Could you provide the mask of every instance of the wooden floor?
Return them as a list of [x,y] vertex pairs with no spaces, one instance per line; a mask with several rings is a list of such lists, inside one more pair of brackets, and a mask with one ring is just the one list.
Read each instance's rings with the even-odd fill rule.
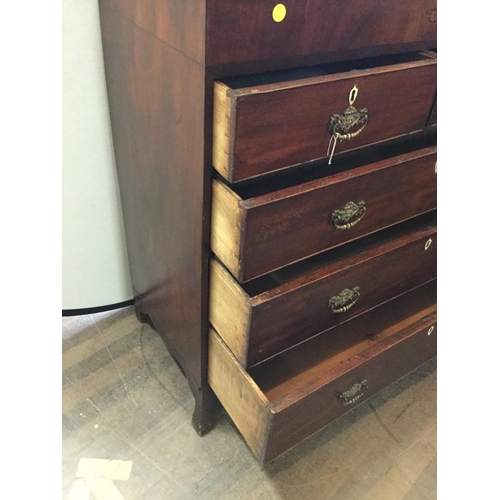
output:
[[[190,426],[194,403],[186,381],[158,335],[149,327],[138,322],[131,307],[119,311],[63,319],[63,499],[77,500],[88,499],[234,500],[239,499],[327,500],[424,500],[436,498],[436,362],[432,361],[385,390],[262,469],[223,409],[219,406],[214,413],[215,428],[204,437],[199,437]],[[89,472],[98,462],[81,458],[124,461],[111,463],[130,468],[130,473]]]

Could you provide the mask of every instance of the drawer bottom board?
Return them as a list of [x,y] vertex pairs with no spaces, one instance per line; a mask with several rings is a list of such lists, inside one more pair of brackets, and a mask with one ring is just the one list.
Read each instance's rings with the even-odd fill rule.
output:
[[362,402],[432,358],[436,355],[436,289],[434,281],[387,303],[330,331],[326,332],[255,367],[247,372],[241,366],[214,329],[210,329],[208,377],[210,385],[257,458],[264,464],[269,462]]

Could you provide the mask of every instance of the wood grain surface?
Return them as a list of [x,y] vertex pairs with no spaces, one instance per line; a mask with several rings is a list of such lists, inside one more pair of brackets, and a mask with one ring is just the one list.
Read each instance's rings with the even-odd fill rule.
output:
[[252,379],[242,368],[235,359],[230,350],[223,342],[213,329],[209,329],[209,352],[208,375],[209,384],[230,416],[252,451],[257,457],[261,457],[264,451],[271,414],[268,408],[269,402]]
[[[263,1],[195,0],[100,0],[101,25],[111,122],[137,317],[156,329],[186,377],[195,399],[192,424],[200,435],[210,428],[212,393],[208,385],[208,299],[211,213],[212,141],[215,137],[218,163],[228,154],[226,175],[236,181],[230,167],[238,128],[248,131],[266,115],[269,131],[292,125],[283,120],[290,117],[296,126],[308,114],[312,104],[301,93],[308,90],[304,83],[277,92],[275,87],[239,89],[238,98],[242,113],[227,98],[227,90],[214,97],[223,107],[216,121],[232,123],[223,134],[213,135],[214,80],[294,66],[345,60],[348,56],[359,57],[435,47],[435,1],[417,0],[411,4],[382,0],[374,6],[360,5],[361,0],[354,0],[342,14],[351,25],[339,29],[338,1],[314,0],[308,9],[305,3],[292,0],[283,23],[269,23],[270,5]],[[435,67],[426,61],[398,67],[409,77],[390,79],[386,70],[360,70],[328,83],[329,75],[315,76],[315,90],[335,82],[335,93],[343,94],[352,87],[351,75],[368,83],[366,88],[383,89],[369,103],[372,116],[392,106],[396,122],[369,120],[384,125],[384,133],[368,131],[357,147],[421,128],[421,121],[416,109],[427,105],[424,97],[435,90]],[[112,414],[122,422],[116,435],[121,439],[125,428],[138,435],[152,424],[142,413],[136,422],[128,419],[141,396],[126,384],[137,384],[134,353],[128,353],[117,363],[114,356],[125,348],[121,341],[94,357],[92,339],[80,345],[76,343],[66,362],[65,382],[72,396],[65,403],[69,439],[77,443],[72,434],[81,424],[82,407],[89,415],[100,411],[94,400],[92,384],[84,378],[109,354],[120,379],[114,388],[125,389],[124,403]],[[276,154],[288,156],[295,165],[303,162],[293,145],[298,142],[292,133],[284,150],[279,144],[250,140],[248,150],[257,162],[241,175],[247,178],[284,168]],[[169,427],[166,423],[158,434],[153,427],[150,441],[140,449],[162,448],[159,455],[142,466],[148,475],[158,471],[169,445]],[[273,93],[281,99],[294,91],[297,98],[309,106],[296,117],[273,111]],[[177,398],[177,385],[164,382],[180,413],[192,409],[189,399]],[[243,391],[252,391],[252,380],[244,374],[245,384],[222,386],[224,392],[240,397]],[[342,112],[348,103],[327,97],[333,108],[328,110],[327,122],[332,112]],[[104,367],[103,378],[95,377],[97,391],[105,390],[109,367]],[[280,436],[264,459],[277,454],[285,444]],[[84,425],[85,450],[98,453]],[[243,223],[242,216],[233,204],[236,215],[227,227]],[[164,499],[173,489],[147,491]],[[260,426],[255,443],[272,428]],[[420,89],[415,89],[411,72],[418,73]],[[228,369],[235,380],[245,371]],[[252,103],[254,98],[263,99],[261,111]],[[78,362],[80,354],[90,353],[89,359]],[[259,410],[265,397],[253,401]],[[257,158],[258,151],[267,151],[268,157]],[[364,106],[361,92],[355,106]],[[130,371],[130,377],[122,377],[121,369]],[[191,496],[201,497],[202,486]],[[274,285],[277,298],[284,292]],[[137,462],[148,456],[140,451]],[[236,246],[229,251],[235,256],[239,252]],[[320,279],[317,269],[309,275]],[[277,275],[270,280],[286,282]],[[396,286],[406,289],[406,281]],[[286,315],[296,307],[290,304]],[[243,421],[253,421],[242,414]]]
[[234,137],[232,130],[232,126],[234,123],[232,101],[227,98],[228,87],[221,82],[214,86],[214,122],[220,125],[213,128],[213,163],[219,165],[225,178],[230,175],[229,170],[229,158],[232,146],[231,142]]
[[[422,60],[377,67],[376,58],[373,63],[374,67],[274,83],[235,88],[226,91],[226,101],[216,101],[214,111],[214,136],[229,137],[229,151],[223,156],[220,149],[214,150],[213,161],[214,167],[231,183],[327,156],[327,151],[331,135],[327,129],[332,114],[342,114],[349,106],[349,94],[355,85],[359,90],[354,106],[357,110],[368,109],[368,121],[361,133],[350,141],[338,141],[336,151],[341,152],[375,143],[422,129],[426,126],[436,90],[436,59],[422,55]],[[229,119],[219,108],[233,109]],[[218,89],[216,93],[222,93],[225,89]]]
[[246,210],[241,204],[241,198],[228,187],[220,182],[213,180],[212,185],[211,230],[211,250],[223,261],[225,265],[232,273],[237,275],[241,264],[241,247],[243,243],[242,234],[246,233],[244,226],[246,214]]
[[[155,17],[150,1],[142,6],[137,2],[133,17],[126,8],[133,6],[127,2],[109,2],[104,0],[100,6],[105,68],[112,130],[131,276],[138,317],[152,323],[184,370],[198,404],[195,413],[195,426],[201,434],[207,429],[208,413],[201,409],[206,403],[207,380],[208,248],[210,218],[205,216],[210,209],[210,165],[205,163],[205,69],[188,55],[160,40],[142,26],[145,22],[149,26]],[[192,26],[179,26],[174,29],[191,33],[189,40],[193,37]],[[179,19],[190,20],[178,12]],[[165,25],[178,19],[175,15]],[[142,12],[152,16],[143,17]],[[171,33],[180,42],[180,37]]]
[[[252,450],[262,463],[267,463],[407,373],[416,368],[436,355],[436,282],[431,282],[339,327],[335,332],[329,331],[247,372],[242,367],[214,330],[210,330],[210,359],[209,363],[210,383]],[[343,404],[339,396],[360,382],[365,384],[364,390],[357,399],[347,399],[351,404]]]
[[[435,165],[437,156],[436,147],[431,147],[291,187],[243,200],[220,181],[214,180],[212,202],[212,250],[238,280],[242,283],[318,253],[340,245],[436,208],[437,197]],[[330,220],[334,210],[343,209],[347,203],[365,201],[366,213],[355,226],[347,230],[336,229]]]
[[[429,281],[436,277],[437,244],[436,229],[432,228],[417,234],[408,235],[334,264],[328,268],[323,269],[284,283],[252,299],[252,315],[249,339],[247,366],[251,366],[300,342],[326,329],[344,322],[380,304]],[[329,298],[339,294],[345,289],[352,289],[359,286],[361,296],[354,306],[345,313],[334,314],[328,307]],[[425,251],[426,241],[432,240],[431,246]]]
[[436,95],[432,108],[427,124],[428,126],[437,125],[437,95]]
[[348,2],[340,0],[290,0],[286,2],[286,16],[282,22],[274,22],[272,15],[273,9],[277,3],[264,0],[208,0],[206,4],[207,22],[207,64],[220,65],[240,61],[282,60],[299,55],[309,56],[319,53],[337,52],[378,46],[382,48],[396,46],[401,53],[412,43],[424,48],[433,48],[436,44],[436,0],[415,0],[407,3],[396,0],[381,0],[369,3],[362,0],[352,0]]
[[[436,314],[435,309],[419,321],[378,342],[374,339],[371,347],[346,360],[340,369],[342,373],[330,381],[326,372],[322,372],[324,385],[313,393],[308,392],[303,398],[285,408],[281,408],[279,402],[273,409],[274,416],[263,462],[267,462],[275,458],[297,443],[305,439],[365,399],[371,397],[385,387],[435,356],[437,352],[437,342]],[[338,396],[357,384],[366,381],[367,388],[360,399],[349,406],[342,405]]]
[[177,1],[173,0],[99,0],[100,4],[108,8],[113,8],[118,15],[122,16],[156,39],[165,43],[188,57],[201,64],[205,62],[205,38],[204,33],[206,12],[205,8],[206,2],[202,0]]
[[217,330],[236,357],[241,360],[246,358],[248,346],[248,338],[251,316],[251,303],[249,297],[235,281],[231,277],[224,267],[216,260],[216,259],[212,259],[210,265],[210,277],[209,321]]
[[[414,230],[382,242],[377,242],[360,249],[355,246],[351,252],[345,249],[343,254],[335,255],[335,251],[331,252],[330,261],[323,254],[313,266],[306,260],[303,265],[287,268],[257,284],[250,282],[243,295],[238,294],[240,307],[232,308],[223,305],[233,302],[223,298],[222,290],[238,289],[238,284],[222,266],[213,263],[218,272],[211,275],[211,289],[220,293],[221,297],[211,297],[210,321],[222,337],[228,339],[229,344],[235,344],[239,347],[234,354],[244,368],[253,366],[325,330],[342,323],[380,304],[429,281],[436,277],[437,238],[435,225]],[[334,314],[328,306],[330,298],[338,295],[345,289],[352,289],[359,287],[360,297],[354,305],[345,312]],[[250,316],[241,320],[240,311],[245,311]],[[232,328],[233,324],[245,325],[240,328]],[[432,242],[426,251],[426,242]]]

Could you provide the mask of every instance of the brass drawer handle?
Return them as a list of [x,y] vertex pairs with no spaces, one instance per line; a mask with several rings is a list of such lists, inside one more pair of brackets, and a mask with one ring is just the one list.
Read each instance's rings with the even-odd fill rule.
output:
[[[331,164],[333,155],[336,147],[337,141],[348,141],[356,137],[362,132],[368,121],[368,109],[364,108],[357,110],[353,105],[359,90],[356,85],[351,90],[348,97],[349,103],[349,107],[345,109],[342,114],[333,114],[329,120],[328,129],[331,135],[327,151],[327,156],[329,156],[329,160],[328,164]],[[355,127],[360,127],[352,133],[350,130]]]
[[[348,230],[355,226],[362,218],[366,212],[366,208],[365,201],[361,201],[357,203],[351,201],[346,204],[343,209],[339,209],[334,211],[331,216],[331,222],[337,229],[344,230]],[[351,222],[348,222],[354,218],[356,219]]]
[[[362,132],[368,121],[368,112],[367,108],[362,108],[361,110],[357,110],[354,106],[350,105],[342,114],[333,114],[330,119],[328,129],[331,135],[335,135],[337,140],[344,141],[348,141],[358,136]],[[354,132],[350,132],[348,131],[354,127],[360,127]]]
[[357,286],[352,289],[345,289],[337,295],[330,298],[328,306],[332,311],[334,313],[340,313],[345,312],[352,308],[357,301],[360,297],[359,287]]
[[361,398],[364,393],[368,389],[367,380],[365,380],[360,383],[357,383],[347,390],[339,395],[339,401],[344,405],[348,405],[352,404]]

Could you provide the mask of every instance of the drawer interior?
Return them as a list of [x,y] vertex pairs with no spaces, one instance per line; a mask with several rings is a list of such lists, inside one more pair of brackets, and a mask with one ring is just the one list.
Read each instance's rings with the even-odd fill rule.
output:
[[[339,246],[430,211],[436,208],[436,186],[435,165],[436,159],[435,128],[426,128],[424,133],[416,133],[412,141],[393,141],[391,148],[386,144],[361,151],[344,153],[333,169],[325,160],[313,168],[303,168],[298,172],[268,179],[230,186],[220,176],[212,181],[212,202],[211,249],[241,284],[301,260]],[[364,201],[366,217],[358,226],[360,219],[346,230],[339,230],[332,222],[332,213],[352,202]],[[417,150],[406,151],[411,143]],[[393,184],[393,189],[386,188]]]
[[[421,131],[411,134],[411,137],[405,136],[386,141],[377,145],[369,146],[356,150],[339,153],[336,157],[335,166],[329,165],[327,158],[325,158],[294,167],[286,170],[264,175],[256,179],[251,179],[230,185],[230,189],[236,193],[242,200],[246,200],[296,186],[336,174],[344,172],[366,165],[389,159],[394,157],[436,145],[437,141],[437,129],[433,127],[428,127]],[[228,185],[227,181],[220,175],[216,174],[217,179]]]
[[262,86],[268,86],[279,84],[284,84],[288,81],[293,81],[295,86],[298,80],[353,71],[368,70],[375,68],[397,64],[412,63],[435,58],[435,54],[427,51],[425,52],[414,52],[345,61],[313,66],[301,67],[291,69],[274,71],[254,74],[248,74],[219,80],[230,88],[235,90],[256,91],[262,91]]
[[[379,305],[435,279],[437,240],[435,213],[430,212],[425,215],[324,253],[247,282],[240,284],[231,275],[214,257],[210,264],[210,285],[209,318],[210,322],[244,368],[254,366],[326,330],[337,326],[369,311]],[[350,305],[332,312],[331,301],[343,303],[343,297],[351,292],[358,295]]]
[[434,307],[436,300],[436,282],[433,281],[413,291],[393,300],[366,314],[358,317],[334,329],[329,330],[250,369],[249,373],[269,402],[275,405],[287,398],[287,404],[292,404],[305,392],[311,392],[323,384],[326,378],[330,379],[340,377],[349,367],[349,359],[358,356],[407,326],[434,313]]

